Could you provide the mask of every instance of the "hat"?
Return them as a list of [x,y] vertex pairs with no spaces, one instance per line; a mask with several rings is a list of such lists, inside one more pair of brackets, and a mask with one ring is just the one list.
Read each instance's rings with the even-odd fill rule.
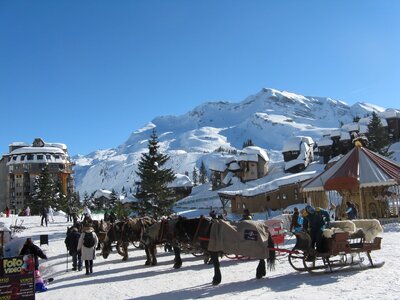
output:
[[307,205],[305,208],[305,209],[308,213],[313,214],[315,211],[314,207],[310,205]]

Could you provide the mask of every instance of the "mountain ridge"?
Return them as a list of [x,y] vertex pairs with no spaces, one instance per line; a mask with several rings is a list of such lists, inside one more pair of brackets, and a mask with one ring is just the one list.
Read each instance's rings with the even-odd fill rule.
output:
[[141,153],[147,151],[147,142],[154,127],[159,137],[160,151],[167,154],[171,157],[166,167],[172,167],[177,173],[192,172],[194,166],[198,167],[203,160],[207,166],[207,161],[216,155],[214,151],[218,148],[233,149],[241,149],[243,142],[251,138],[254,144],[268,150],[273,160],[282,160],[280,153],[284,140],[292,136],[301,135],[307,135],[317,140],[330,131],[339,128],[341,124],[351,123],[354,117],[363,117],[373,111],[382,112],[386,109],[373,104],[358,102],[350,106],[345,102],[327,97],[304,96],[288,92],[263,87],[258,93],[246,97],[243,101],[236,103],[224,101],[206,102],[179,116],[158,116],[142,127],[132,132],[126,141],[115,148],[94,151],[86,155],[80,155],[72,158],[76,162],[75,173],[76,188],[81,193],[94,191],[101,188],[120,190],[124,187],[128,192],[137,179],[135,167],[141,157]]

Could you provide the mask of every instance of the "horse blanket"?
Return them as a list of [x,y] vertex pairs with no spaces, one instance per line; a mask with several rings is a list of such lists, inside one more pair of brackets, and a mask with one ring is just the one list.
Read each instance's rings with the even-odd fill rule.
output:
[[212,224],[208,248],[209,251],[218,252],[223,252],[227,254],[232,254],[248,256],[253,258],[264,259],[269,257],[268,242],[269,232],[267,226],[261,222],[247,220],[239,222],[230,222],[220,219],[218,219]]

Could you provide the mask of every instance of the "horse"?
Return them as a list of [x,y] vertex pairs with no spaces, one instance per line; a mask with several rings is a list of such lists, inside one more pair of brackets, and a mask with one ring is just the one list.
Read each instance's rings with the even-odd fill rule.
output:
[[[267,227],[259,222],[247,220],[240,222],[232,223],[219,219],[210,220],[203,217],[190,219],[181,218],[176,222],[175,229],[176,239],[181,243],[187,243],[194,244],[210,254],[212,263],[214,267],[214,275],[212,281],[213,286],[221,283],[222,277],[220,269],[219,256],[221,252],[228,254],[244,255],[260,259],[256,271],[256,278],[259,279],[266,276],[266,269],[265,258],[267,258],[267,263],[270,270],[274,269],[276,255],[274,250],[274,243]],[[248,249],[236,249],[242,246],[249,246]],[[238,234],[232,230],[237,228],[241,228]],[[229,244],[229,239],[233,236],[236,239]],[[226,242],[225,246],[222,242]]]
[[[155,220],[149,217],[143,217],[139,218],[135,218],[124,221],[122,221],[112,224],[107,232],[103,242],[103,249],[102,253],[105,260],[109,255],[111,251],[111,246],[112,242],[117,242],[117,250],[119,254],[123,256],[124,261],[128,259],[128,252],[127,248],[130,242],[132,243],[136,242],[141,241],[143,234],[144,230],[149,226],[155,223]],[[146,253],[147,256],[147,250]]]
[[156,246],[164,244],[166,249],[172,247],[175,255],[174,264],[174,268],[181,268],[182,263],[179,246],[176,241],[174,232],[175,226],[177,219],[163,219],[148,227],[144,232],[142,241],[146,251],[147,259],[144,265],[151,265],[153,266],[157,264],[156,251]]

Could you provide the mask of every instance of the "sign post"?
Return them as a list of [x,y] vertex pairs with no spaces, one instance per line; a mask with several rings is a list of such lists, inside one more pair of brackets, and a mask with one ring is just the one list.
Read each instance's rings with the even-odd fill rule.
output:
[[34,272],[35,268],[34,257],[31,255],[27,255],[23,256],[19,256],[7,258],[0,258],[0,300],[15,300],[19,299],[30,300],[35,300],[35,285]]

